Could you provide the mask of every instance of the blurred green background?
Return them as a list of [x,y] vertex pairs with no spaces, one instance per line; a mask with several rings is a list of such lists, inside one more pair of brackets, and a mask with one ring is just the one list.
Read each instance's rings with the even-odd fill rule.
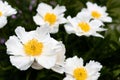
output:
[[65,31],[63,25],[60,25],[59,32],[55,34],[51,34],[51,36],[60,41],[61,40],[65,44],[66,50],[66,57],[71,57],[75,55],[76,55],[83,58],[85,61],[85,63],[89,62],[89,60],[95,60],[100,62],[103,66],[102,70],[100,71],[101,75],[99,78],[99,80],[120,80],[120,0],[4,0],[7,1],[13,8],[17,9],[18,13],[17,14],[10,17],[8,17],[8,23],[4,28],[0,29],[0,80],[62,80],[65,76],[65,74],[59,74],[50,70],[43,69],[41,70],[35,70],[31,68],[25,71],[21,71],[16,68],[12,66],[9,60],[9,55],[6,54],[6,47],[4,44],[7,39],[8,41],[9,36],[15,35],[14,31],[17,26],[23,26],[28,31],[36,29],[37,25],[34,22],[32,18],[36,13],[36,9],[39,3],[42,2],[48,3],[50,5],[54,7],[57,5],[57,4],[66,6],[67,10],[65,13],[65,17],[67,17],[69,15],[73,16],[72,17],[76,16],[76,15],[82,8],[86,7],[86,2],[90,1],[96,3],[101,6],[105,6],[107,7],[107,11],[112,18],[113,19],[112,23],[105,23],[104,29],[105,28],[109,29],[105,32],[103,32],[99,33],[105,36],[105,38],[104,39],[95,37],[84,37],[86,36],[79,37],[73,34],[68,35]]

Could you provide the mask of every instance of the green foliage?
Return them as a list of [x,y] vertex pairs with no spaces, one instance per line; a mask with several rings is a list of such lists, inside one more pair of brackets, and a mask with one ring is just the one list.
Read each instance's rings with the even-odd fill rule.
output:
[[[6,0],[12,7],[16,8],[18,12],[15,16],[9,17],[8,18],[8,22],[6,26],[4,28],[0,29],[0,73],[0,80],[61,80],[66,76],[63,74],[59,74],[54,72],[50,70],[42,69],[44,70],[35,70],[31,68],[25,71],[21,71],[12,66],[9,60],[9,56],[6,53],[6,47],[4,44],[4,40],[6,41],[11,35],[15,35],[14,31],[17,26],[23,26],[28,31],[36,29],[37,25],[34,22],[32,18],[36,13],[36,9],[38,5],[40,2],[44,2],[49,4],[53,6],[53,8],[57,4],[66,6],[67,10],[65,13],[65,17],[68,17],[66,16],[71,15],[73,18],[82,8],[86,7],[86,2],[89,1],[96,3],[101,6],[105,6],[107,7],[107,11],[112,18],[113,19],[112,23],[105,23],[105,25],[104,27],[108,29],[106,32],[102,32],[101,35],[102,33],[105,37],[104,39],[93,37],[88,37],[82,36],[84,37],[79,37],[73,34],[69,35],[65,32],[63,25],[60,25],[60,29],[58,33],[50,35],[53,37],[58,40],[62,40],[65,45],[66,49],[66,55],[67,57],[71,57],[75,55],[81,57],[87,62],[90,60],[95,60],[100,62],[103,66],[102,70],[101,71],[101,75],[99,78],[99,80],[120,80],[120,43],[119,39],[120,35],[120,0]],[[31,2],[34,1],[36,2]]]

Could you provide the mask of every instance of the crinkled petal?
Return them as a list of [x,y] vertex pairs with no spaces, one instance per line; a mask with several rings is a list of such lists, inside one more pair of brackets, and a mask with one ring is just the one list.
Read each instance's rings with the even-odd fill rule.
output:
[[35,30],[36,35],[35,33],[35,38],[36,38],[40,41],[41,41],[45,42],[51,38],[49,33],[50,31],[50,27],[46,24],[40,27],[37,27],[36,32]]
[[46,56],[51,55],[57,55],[58,53],[57,52],[58,48],[56,48],[62,45],[58,45],[59,43],[59,42],[52,38],[49,38],[47,41],[47,38],[44,44],[43,53],[43,55],[48,55]]
[[12,64],[14,66],[21,70],[26,70],[30,67],[34,60],[34,58],[23,56],[10,56],[10,61]]
[[56,55],[50,56],[46,56],[40,55],[37,59],[36,57],[36,61],[42,66],[47,69],[49,69],[53,67],[54,65],[55,67],[56,59]]
[[7,18],[3,16],[1,16],[0,19],[0,28],[3,28],[7,23]]
[[26,32],[24,28],[20,26],[18,26],[15,30],[15,32],[16,34],[23,44],[30,40],[34,38],[35,34],[34,35],[34,31]]
[[37,11],[43,18],[44,16],[47,12],[51,12],[52,11],[52,7],[49,5],[44,3],[40,3],[38,6]]
[[89,22],[91,18],[90,14],[85,12],[79,12],[77,15],[77,19],[78,17],[80,21],[82,21]]
[[0,6],[2,13],[3,11],[3,15],[7,17],[8,16],[10,16],[17,13],[16,9],[12,8],[11,5],[9,5],[6,1],[4,2],[0,1],[0,5],[2,6]]
[[61,6],[57,5],[54,9],[53,11],[58,15],[59,15],[63,14],[66,10],[65,6]]
[[82,58],[78,58],[77,56],[72,57],[74,58],[70,58],[66,59],[65,66],[65,72],[69,74],[73,75],[73,70],[78,67],[83,67],[83,59]]
[[64,44],[61,42],[60,41],[58,45],[57,43],[56,50],[55,50],[57,54],[57,60],[56,64],[61,65],[65,64],[64,63],[65,57],[65,52],[66,52]]
[[73,22],[71,17],[69,15],[67,18],[68,21],[67,24],[64,25],[65,29],[68,34],[75,33],[75,28],[74,27],[75,23]]
[[42,17],[38,14],[36,14],[33,18],[34,22],[38,25],[44,25],[45,23],[45,22]]
[[99,62],[91,61],[90,62],[86,64],[85,68],[86,68],[89,76],[95,76],[93,75],[97,73],[101,70],[102,66]]
[[[90,76],[86,79],[89,80],[98,80],[98,78],[100,75],[100,73],[96,72],[98,73],[96,73],[92,75],[88,75]],[[91,72],[92,72],[92,71],[91,70]]]
[[8,39],[10,40],[7,40],[5,44],[7,47],[7,53],[13,55],[25,55],[23,51],[23,46],[20,41],[16,36],[12,36]]

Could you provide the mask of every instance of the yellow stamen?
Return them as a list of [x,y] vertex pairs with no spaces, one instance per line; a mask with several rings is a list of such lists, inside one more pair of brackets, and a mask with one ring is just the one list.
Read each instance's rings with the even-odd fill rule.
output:
[[42,53],[43,47],[43,43],[41,42],[37,42],[39,41],[35,39],[31,39],[33,40],[29,40],[25,45],[24,43],[24,49],[25,53],[29,56],[38,56]]
[[91,13],[92,17],[93,17],[97,19],[101,17],[101,14],[97,11],[92,11],[92,15]]
[[79,24],[78,22],[78,26],[85,32],[88,32],[90,29],[90,27],[88,23],[84,22],[80,22]]
[[56,22],[57,18],[55,14],[53,13],[46,13],[46,15],[44,17],[44,21],[46,21],[51,25],[52,25]]
[[0,12],[0,16],[2,16],[3,15],[1,11]]
[[74,78],[77,80],[87,80],[87,76],[88,76],[86,69],[82,67],[83,68],[76,68],[73,73]]

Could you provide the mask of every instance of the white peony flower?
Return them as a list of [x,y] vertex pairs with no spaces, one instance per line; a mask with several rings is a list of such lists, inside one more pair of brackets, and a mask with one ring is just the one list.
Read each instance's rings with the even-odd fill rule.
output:
[[0,0],[0,28],[1,28],[7,24],[7,17],[17,13],[17,11],[9,5],[6,1],[4,2]]
[[100,75],[99,71],[101,70],[102,66],[100,63],[93,61],[91,61],[84,66],[83,63],[84,65],[83,60],[82,58],[77,58],[79,57],[75,56],[74,57],[66,59],[65,64],[65,69],[66,77],[62,80],[97,80]]
[[[10,57],[10,61],[12,64],[14,66],[21,70],[25,70],[29,68],[31,66],[36,69],[37,68],[41,69],[44,68],[48,69],[52,68],[57,64],[59,64],[58,59],[58,55],[60,55],[60,57],[63,55],[65,46],[60,42],[56,41],[55,39],[51,38],[48,32],[50,28],[48,26],[44,25],[45,26],[42,26],[33,31],[28,32],[27,33],[23,27],[20,27],[20,26],[15,29],[15,32],[17,36],[14,36],[16,35],[10,37],[5,44],[6,44],[7,48],[7,53],[11,55]],[[39,64],[40,66],[37,65]],[[61,53],[62,53],[61,55],[60,54]]]
[[91,16],[91,18],[99,20],[103,22],[112,22],[112,18],[107,15],[109,14],[105,11],[108,9],[104,6],[105,7],[98,6],[95,2],[94,4],[90,2],[88,2],[86,3],[87,7],[88,8],[85,8],[81,11],[84,12],[89,13]]
[[97,20],[91,20],[90,15],[87,13],[81,12],[79,13],[78,13],[76,17],[72,18],[69,16],[68,18],[67,16],[68,22],[65,26],[65,29],[68,34],[74,33],[75,34],[78,36],[82,36],[82,35],[86,36],[90,36],[90,35],[98,37],[102,37],[103,39],[103,36],[96,32],[105,31],[106,29],[99,27],[103,25],[103,23],[101,21]]
[[34,22],[38,25],[43,25],[47,23],[48,25],[49,23],[50,29],[50,33],[57,33],[59,28],[59,24],[62,24],[66,22],[66,19],[64,17],[64,13],[66,10],[65,6],[61,6],[57,5],[53,10],[52,6],[48,5],[44,3],[40,3],[38,6],[37,10],[37,14],[33,17]]

